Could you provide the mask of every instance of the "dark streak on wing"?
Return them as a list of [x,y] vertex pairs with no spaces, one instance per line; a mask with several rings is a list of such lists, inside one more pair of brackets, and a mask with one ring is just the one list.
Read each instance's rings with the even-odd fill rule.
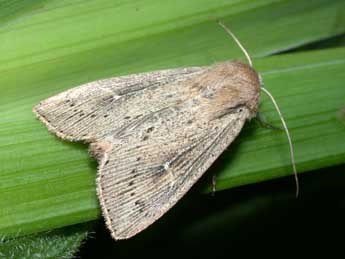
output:
[[123,136],[129,128],[131,131],[140,126],[146,121],[150,119],[154,116],[171,108],[172,107],[165,107],[161,109],[150,113],[139,119],[134,120],[131,122],[127,124],[126,124],[121,128],[117,130],[114,134],[114,136],[119,138]]
[[178,186],[183,185],[189,177],[186,176],[192,171],[197,172],[198,168],[192,168],[196,165],[197,167],[202,165],[206,158],[210,157],[210,153],[212,152],[214,147],[216,147],[219,143],[221,141],[224,139],[224,135],[228,134],[233,125],[233,123],[239,121],[237,120],[230,123],[218,134],[218,135],[206,149],[193,161],[192,162],[185,170],[185,172],[182,177],[180,182],[179,182],[177,186],[175,182],[174,186],[175,188]]
[[222,111],[222,113],[218,114],[219,115],[215,118],[219,119],[222,118],[222,117],[232,113],[236,113],[237,112],[237,108],[238,109],[241,107],[245,107],[245,104],[244,103],[240,103],[236,105],[228,108]]
[[[135,94],[140,91],[147,89],[154,89],[156,87],[161,86],[163,85],[159,85],[159,83],[152,82],[150,85],[143,85],[142,83],[138,83],[133,85],[132,84],[130,88],[121,89],[117,94],[121,96],[129,96],[133,94]],[[142,86],[140,87],[134,88],[137,86]],[[166,84],[168,83],[170,82],[166,82]]]
[[[147,89],[154,89],[158,87],[161,87],[167,84],[169,84],[176,80],[176,74],[173,74],[166,77],[166,81],[163,81],[163,85],[161,80],[163,79],[162,77],[160,81],[148,81],[151,83],[147,85],[143,84],[146,82],[142,82],[136,83],[131,85],[131,87],[126,87],[121,89],[116,93],[119,95],[123,96],[128,95],[135,94],[140,91]],[[182,75],[192,75],[199,72],[200,71],[197,70],[201,68],[194,68],[197,69],[193,72],[191,72],[179,73],[179,76],[182,77]]]
[[206,138],[207,137],[203,138],[197,142],[189,146],[175,157],[170,161],[170,167],[173,166],[178,166],[180,161],[181,162],[185,160],[183,160],[184,155],[196,148],[196,147],[206,139]]

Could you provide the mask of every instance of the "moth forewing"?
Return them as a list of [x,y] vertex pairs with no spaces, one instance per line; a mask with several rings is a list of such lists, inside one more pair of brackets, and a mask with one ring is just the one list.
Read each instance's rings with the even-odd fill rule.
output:
[[[184,92],[179,94],[179,90],[183,91],[185,89],[171,89],[169,82],[188,79],[203,72],[204,68],[195,67],[164,70],[110,78],[91,82],[68,90],[42,101],[37,105],[33,109],[37,116],[48,128],[52,132],[64,139],[72,141],[77,141],[94,142],[109,134],[109,128],[113,132],[119,131],[122,128],[127,126],[144,117],[157,108],[164,108],[181,96],[185,96]],[[149,95],[147,89],[156,89],[156,94],[161,96],[160,102],[154,103],[149,101],[151,97]]]

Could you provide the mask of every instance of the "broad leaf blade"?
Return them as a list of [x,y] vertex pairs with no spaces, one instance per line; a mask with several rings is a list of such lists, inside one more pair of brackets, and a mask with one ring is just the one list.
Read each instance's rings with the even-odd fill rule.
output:
[[[51,135],[34,117],[31,108],[42,99],[81,83],[104,77],[171,67],[209,64],[215,61],[244,56],[211,17],[220,18],[232,28],[253,56],[261,56],[344,32],[345,28],[343,19],[344,1],[251,1],[190,1],[187,6],[184,1],[178,1],[169,7],[153,1],[134,2],[125,1],[115,3],[101,0],[88,2],[46,1],[36,12],[28,12],[21,19],[14,17],[0,28],[0,82],[1,88],[0,105],[0,197],[0,233],[18,235],[46,230],[91,220],[100,216],[95,190],[96,162],[88,157],[86,145],[64,142]],[[290,126],[296,146],[299,171],[339,163],[344,153],[343,146],[334,140],[343,136],[337,120],[322,120],[323,116],[332,116],[339,107],[331,106],[327,110],[321,101],[309,107],[303,101],[300,110],[287,104],[288,97],[301,94],[298,82],[309,88],[328,84],[329,80],[333,80],[334,91],[330,92],[321,88],[324,97],[331,93],[336,105],[343,96],[342,78],[344,49],[266,60],[254,60],[257,69],[262,72],[267,86],[276,97]],[[249,127],[242,133],[240,138],[220,160],[224,169],[218,171],[218,188],[229,188],[233,186],[290,174],[288,151],[284,135],[278,132]],[[303,130],[304,122],[293,119],[295,115],[305,116],[305,120],[315,121],[321,125],[318,130],[328,135],[329,150],[322,150],[314,156],[305,157],[303,142],[303,136],[311,140],[305,150],[310,150],[319,138],[318,134],[304,135]],[[296,73],[293,87],[281,89],[291,78],[283,71],[306,64],[312,67],[320,63],[325,64],[322,69],[316,69],[314,77],[309,74],[303,79],[304,71],[302,66]],[[262,111],[271,123],[279,124],[269,103],[265,101],[262,106]],[[259,146],[264,150],[251,166],[246,157],[256,153]],[[279,74],[267,74],[281,68],[282,79]],[[336,65],[331,64],[334,59],[338,60]],[[245,165],[240,166],[240,161],[245,161]]]

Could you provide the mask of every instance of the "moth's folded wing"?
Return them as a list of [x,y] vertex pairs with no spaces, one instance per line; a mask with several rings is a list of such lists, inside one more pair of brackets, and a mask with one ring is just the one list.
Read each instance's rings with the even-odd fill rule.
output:
[[171,127],[163,133],[163,126],[157,127],[161,132],[148,138],[139,134],[126,140],[122,145],[118,145],[106,154],[100,164],[99,173],[97,181],[97,189],[104,217],[113,237],[117,239],[129,238],[147,227],[160,217],[182,197],[233,140],[241,130],[246,118],[240,114],[233,114],[221,120],[206,125],[202,128],[198,127],[191,127],[189,131],[182,127]]
[[[150,106],[158,104],[154,99],[150,103],[140,100],[141,93],[147,89],[158,93],[157,89],[162,88],[166,85],[171,85],[172,82],[184,80],[192,77],[201,72],[203,68],[194,67],[196,68],[182,68],[143,73],[100,80],[85,84],[71,89],[49,98],[39,103],[33,110],[41,121],[45,123],[49,130],[58,135],[59,137],[73,141],[84,140],[88,141],[97,139],[107,134],[110,128],[114,131],[126,124],[130,123],[130,118],[129,114],[134,110],[145,112],[145,110],[150,111]],[[153,96],[159,98],[158,94]]]

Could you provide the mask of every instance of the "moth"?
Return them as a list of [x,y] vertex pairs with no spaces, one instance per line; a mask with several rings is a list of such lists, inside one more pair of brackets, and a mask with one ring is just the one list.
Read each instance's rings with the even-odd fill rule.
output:
[[[96,81],[73,88],[43,101],[33,108],[37,116],[51,131],[61,138],[72,141],[82,141],[90,144],[90,153],[98,159],[97,192],[105,222],[114,239],[124,239],[129,238],[142,231],[163,215],[183,196],[239,134],[245,122],[255,116],[258,110],[261,86],[260,77],[253,69],[249,58],[250,65],[235,61],[227,61],[209,66],[170,69],[110,78]],[[231,31],[221,24],[239,44],[243,48]]]

